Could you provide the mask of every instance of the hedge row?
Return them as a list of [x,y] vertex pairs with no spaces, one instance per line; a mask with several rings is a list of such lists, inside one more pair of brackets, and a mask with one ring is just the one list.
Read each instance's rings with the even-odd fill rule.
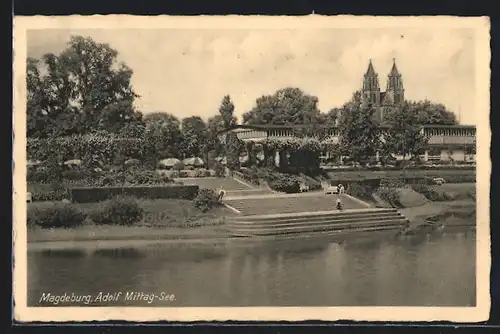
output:
[[184,199],[193,200],[198,194],[200,188],[196,185],[173,185],[169,186],[152,186],[116,187],[74,188],[68,189],[71,201],[77,203],[87,203],[103,201],[119,196],[131,196],[139,198],[154,199]]
[[44,139],[36,138],[28,138],[27,143],[27,153],[29,159],[40,160],[46,160],[55,152],[65,160],[73,159],[77,158],[82,159],[90,154],[97,152],[108,163],[119,157],[140,158],[146,155],[151,145],[146,138],[137,139],[135,138],[121,138],[114,136],[90,135],[80,136],[48,138]]

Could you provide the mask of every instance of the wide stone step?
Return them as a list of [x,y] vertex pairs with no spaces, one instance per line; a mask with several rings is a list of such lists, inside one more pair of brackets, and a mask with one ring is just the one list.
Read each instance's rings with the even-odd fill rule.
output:
[[277,236],[294,235],[299,234],[302,236],[311,236],[315,235],[322,236],[328,236],[348,234],[359,233],[375,232],[382,231],[394,231],[394,233],[397,233],[403,225],[403,220],[400,225],[396,224],[390,224],[371,226],[357,226],[356,228],[332,229],[321,229],[299,230],[292,230],[288,229],[283,231],[270,230],[272,231],[240,230],[231,230],[230,232],[232,236],[237,237],[270,236]]
[[326,229],[340,229],[351,228],[359,226],[382,225],[401,224],[405,224],[406,220],[400,217],[398,218],[382,219],[362,222],[354,221],[338,223],[329,221],[313,223],[304,223],[300,225],[285,226],[279,225],[256,226],[244,225],[228,225],[228,229],[234,230],[257,231],[264,231],[299,230],[304,230],[317,228]]
[[305,219],[301,217],[282,218],[271,221],[241,221],[236,218],[228,220],[227,226],[241,227],[246,228],[246,227],[259,228],[273,226],[279,227],[284,226],[298,226],[308,224],[308,225],[325,223],[332,224],[338,224],[355,221],[360,223],[364,222],[375,221],[383,219],[405,219],[402,215],[396,214],[386,215],[382,214],[382,215],[365,216],[357,217],[343,217],[339,219],[335,217],[317,217]]
[[360,209],[362,210],[338,211],[317,211],[313,212],[293,213],[282,213],[259,215],[249,215],[236,217],[232,218],[241,221],[257,221],[261,222],[268,221],[273,221],[277,219],[289,218],[306,219],[320,217],[330,217],[339,219],[343,217],[360,217],[374,215],[384,215],[401,214],[395,209]]

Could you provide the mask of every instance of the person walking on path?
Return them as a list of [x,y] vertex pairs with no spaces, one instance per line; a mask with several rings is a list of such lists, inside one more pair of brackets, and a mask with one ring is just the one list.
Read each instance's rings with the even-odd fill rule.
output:
[[341,184],[339,184],[339,194],[344,194],[345,190],[344,186]]

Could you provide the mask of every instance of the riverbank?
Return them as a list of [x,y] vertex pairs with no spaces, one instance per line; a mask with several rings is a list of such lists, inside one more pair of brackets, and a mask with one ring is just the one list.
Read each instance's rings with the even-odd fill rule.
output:
[[[225,221],[225,217],[234,216],[234,212],[224,207],[217,208],[207,213],[201,213],[192,209],[189,202],[162,200],[158,201],[147,201],[143,203],[146,209],[146,217],[141,223],[135,226],[100,225],[86,224],[77,228],[63,228],[45,229],[34,227],[28,227],[27,238],[28,243],[72,242],[95,241],[138,241],[181,240],[219,240],[228,238]],[[473,200],[457,200],[444,202],[429,202],[420,206],[401,209],[401,213],[410,220],[410,230],[416,230],[425,225],[427,221],[437,221],[445,225],[470,225],[475,224],[475,217],[476,204]],[[51,203],[32,203],[32,207],[43,207]],[[87,211],[92,206],[84,204],[80,208]]]
[[476,201],[470,200],[441,201],[439,202],[429,202],[423,205],[414,207],[400,209],[400,211],[410,222],[409,231],[415,231],[421,228],[428,226],[429,222],[439,222],[443,227],[460,226],[475,226],[476,221],[475,217],[476,213]]
[[[183,200],[139,200],[139,204],[144,210],[143,220],[131,226],[115,225],[103,225],[95,224],[87,219],[82,226],[71,228],[44,228],[28,225],[27,234],[27,243],[69,241],[94,241],[117,240],[168,240],[201,238],[226,237],[225,226],[225,218],[236,214],[224,206],[216,207],[207,212],[202,212],[194,207],[191,201]],[[28,204],[28,212],[42,209],[52,206],[55,202],[36,202]],[[70,204],[87,214],[95,208],[95,204]]]

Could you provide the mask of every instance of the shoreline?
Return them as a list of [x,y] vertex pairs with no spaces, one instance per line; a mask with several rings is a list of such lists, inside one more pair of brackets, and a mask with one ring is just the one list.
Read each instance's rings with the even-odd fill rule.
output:
[[[131,247],[135,244],[147,244],[167,242],[212,243],[223,242],[233,239],[228,234],[223,224],[195,227],[160,227],[138,226],[133,227],[123,226],[97,226],[89,225],[74,229],[52,229],[48,230],[38,229],[27,229],[27,243],[30,249],[63,248],[73,247],[77,244],[90,244],[97,245],[101,243],[126,245]],[[476,226],[470,223],[470,219],[464,219],[445,216],[458,212],[466,215],[474,213],[476,204],[473,200],[458,200],[445,202],[430,202],[418,207],[403,208],[399,210],[410,222],[409,231],[413,233],[429,227],[428,221],[436,219],[435,226],[439,225],[451,227],[466,226]],[[463,220],[463,224],[456,220]]]

